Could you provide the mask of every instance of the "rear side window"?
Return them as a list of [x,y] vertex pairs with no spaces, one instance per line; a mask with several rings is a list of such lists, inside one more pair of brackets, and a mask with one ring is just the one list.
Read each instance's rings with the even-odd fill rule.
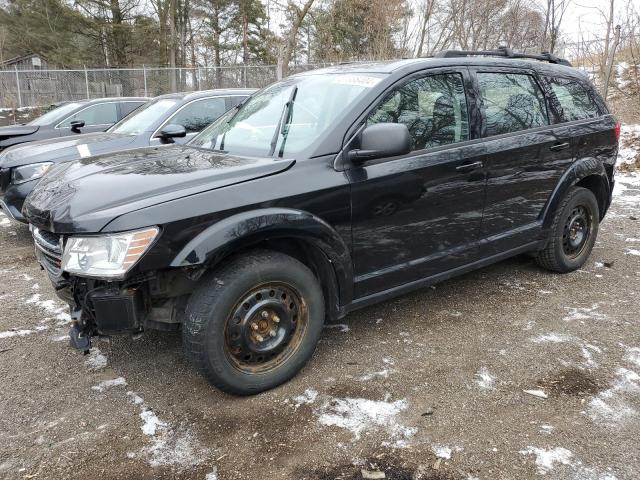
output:
[[486,127],[484,136],[492,136],[529,129],[549,124],[544,95],[534,78],[527,74],[501,73],[478,73],[477,77],[482,101],[484,118]]
[[143,102],[123,102],[120,104],[121,114],[120,118],[124,118],[139,107],[145,103]]
[[594,118],[599,116],[599,111],[595,103],[585,88],[580,84],[572,80],[559,78],[547,78],[550,84],[557,101],[556,106],[561,120],[565,122]]
[[194,133],[199,132],[227,111],[225,98],[220,97],[194,101],[187,105],[174,115],[175,116],[167,123],[181,125],[186,129],[187,133]]
[[408,82],[391,93],[373,112],[366,121],[368,125],[386,122],[406,124],[412,141],[412,150],[419,150],[468,140],[469,134],[466,100],[462,76],[458,74],[438,74],[421,78]]

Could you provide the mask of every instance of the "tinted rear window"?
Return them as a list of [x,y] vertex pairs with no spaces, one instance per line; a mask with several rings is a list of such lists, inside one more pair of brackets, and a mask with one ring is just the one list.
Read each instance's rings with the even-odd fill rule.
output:
[[477,73],[478,81],[482,101],[484,118],[486,126],[485,136],[497,135],[524,130],[549,124],[544,95],[534,78],[527,74],[503,73]]
[[599,109],[591,96],[585,88],[579,83],[573,80],[558,78],[547,78],[550,84],[555,97],[553,101],[562,121],[572,121],[598,117],[599,115]]

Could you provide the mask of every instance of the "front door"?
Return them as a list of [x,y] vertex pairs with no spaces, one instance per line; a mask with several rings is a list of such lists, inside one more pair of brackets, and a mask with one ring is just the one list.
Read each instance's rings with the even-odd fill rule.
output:
[[386,122],[404,123],[408,127],[412,140],[412,152],[404,156],[372,161],[350,167],[348,171],[352,192],[352,227],[356,298],[387,290],[450,270],[477,259],[477,242],[481,223],[485,192],[484,147],[470,139],[469,108],[465,93],[465,85],[468,81],[467,70],[454,70],[430,70],[428,74],[411,78],[396,86],[367,116],[367,124]]

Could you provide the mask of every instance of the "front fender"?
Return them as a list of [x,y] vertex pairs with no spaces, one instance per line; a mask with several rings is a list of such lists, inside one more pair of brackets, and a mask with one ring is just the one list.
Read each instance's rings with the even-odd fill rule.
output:
[[590,176],[595,176],[600,179],[601,185],[605,193],[605,198],[610,199],[610,186],[607,174],[602,161],[592,157],[587,157],[574,162],[568,170],[563,175],[558,182],[547,203],[542,213],[543,225],[543,229],[550,228],[552,224],[554,215],[557,208],[568,190],[584,179]]
[[215,264],[222,258],[237,250],[254,245],[262,241],[283,238],[295,238],[309,243],[322,251],[333,267],[343,303],[351,300],[352,296],[353,270],[349,249],[335,229],[320,218],[308,212],[293,209],[277,208],[269,208],[248,211],[233,215],[210,226],[190,241],[176,256],[171,263],[170,267],[182,267]]

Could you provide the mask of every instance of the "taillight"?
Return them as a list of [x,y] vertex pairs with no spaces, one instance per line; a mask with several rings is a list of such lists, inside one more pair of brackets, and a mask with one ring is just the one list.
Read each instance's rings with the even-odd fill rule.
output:
[[619,121],[616,125],[614,130],[615,132],[616,141],[619,142],[621,133],[621,124]]

